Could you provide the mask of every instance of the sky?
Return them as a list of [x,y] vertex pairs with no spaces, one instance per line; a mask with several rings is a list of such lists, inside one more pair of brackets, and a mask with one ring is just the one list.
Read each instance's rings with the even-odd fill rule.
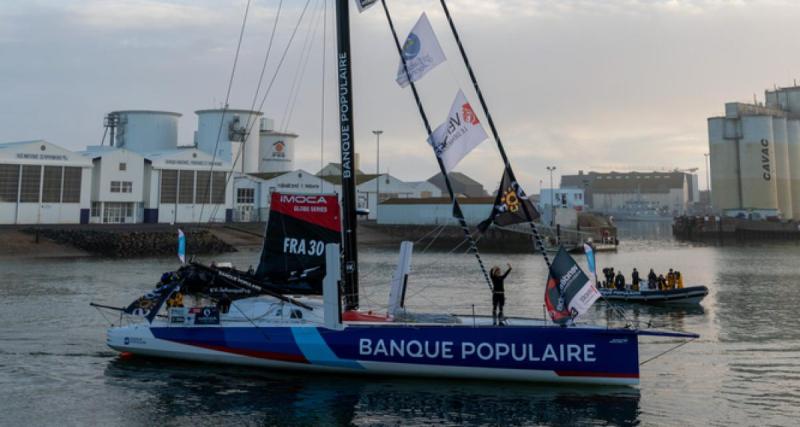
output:
[[[800,74],[800,37],[796,36],[800,2],[784,0],[495,0],[449,0],[450,9],[518,178],[530,194],[550,185],[546,166],[556,166],[556,176],[584,171],[698,169],[701,189],[705,188],[704,154],[708,151],[706,118],[723,114],[725,102],[763,100],[764,89],[791,85]],[[149,109],[181,112],[179,143],[191,144],[197,123],[194,111],[224,105],[247,0],[5,0],[0,3],[0,142],[41,139],[75,150],[102,142],[104,114],[113,110]],[[296,166],[314,172],[339,156],[332,0],[284,0],[262,86],[257,91],[260,72],[281,0],[252,0],[228,102],[230,108],[259,108],[282,130],[297,133]],[[372,130],[381,129],[381,170],[405,180],[423,180],[439,172],[410,91],[394,83],[399,61],[384,14],[379,5],[359,14],[351,7],[356,146],[364,172],[375,172],[376,142]],[[387,0],[401,39],[425,11],[449,59],[418,82],[422,101],[433,127],[444,120],[459,88],[463,89],[477,111],[479,106],[438,0]],[[456,167],[494,191],[503,169],[494,141],[487,140]],[[307,7],[291,45],[287,45],[306,3]]]

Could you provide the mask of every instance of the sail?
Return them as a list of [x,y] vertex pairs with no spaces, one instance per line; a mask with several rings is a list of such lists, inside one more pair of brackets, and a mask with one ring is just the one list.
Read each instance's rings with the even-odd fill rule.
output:
[[572,257],[571,257],[562,246],[551,264],[545,295],[545,303],[552,320],[557,323],[563,323],[587,311],[600,295],[593,282],[584,273]]
[[338,199],[336,195],[292,194],[273,192],[271,198],[270,211],[265,239],[260,261],[255,275],[258,280],[268,279],[279,282],[311,270],[317,270],[324,275],[325,257],[325,245],[329,243],[340,243],[341,237],[340,215]]

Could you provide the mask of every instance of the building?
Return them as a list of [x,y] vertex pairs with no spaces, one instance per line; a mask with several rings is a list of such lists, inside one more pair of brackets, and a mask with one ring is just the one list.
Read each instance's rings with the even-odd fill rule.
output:
[[680,215],[685,214],[692,204],[698,200],[697,179],[690,173],[678,171],[666,172],[612,172],[606,173],[592,172],[586,173],[579,171],[578,175],[562,175],[560,187],[564,189],[575,189],[582,190],[584,194],[584,205],[595,212],[612,213],[629,210],[632,205],[643,206],[666,215]]
[[271,193],[277,191],[281,192],[305,194],[329,194],[340,193],[340,187],[323,178],[300,169],[287,172],[257,173],[252,174],[238,175],[234,177],[234,221],[241,222],[262,222],[268,219],[269,210],[271,199]]
[[34,140],[0,144],[0,224],[29,224],[88,223],[90,219],[90,202],[92,179],[92,161],[80,155],[43,140]]
[[[449,197],[390,199],[383,202],[378,206],[378,215],[377,224],[400,225],[458,225],[458,220],[453,215],[453,204]],[[466,221],[468,225],[475,226],[489,217],[494,205],[494,197],[459,197],[459,202]]]
[[[450,172],[448,173],[454,192],[458,195],[463,195],[467,197],[487,197],[489,195],[481,184],[464,174],[459,172]],[[443,194],[447,194],[447,188],[441,172],[431,177],[427,181],[433,184],[441,190]]]
[[800,219],[800,87],[795,86],[765,91],[765,104],[736,102],[726,103],[724,116],[710,117],[708,121],[711,179],[711,204],[714,212],[732,216],[743,216],[764,218],[777,217],[785,219]]
[[568,226],[574,226],[577,221],[577,212],[582,211],[585,205],[584,194],[583,189],[571,188],[559,188],[557,189],[542,189],[538,199],[537,208],[541,215],[541,222],[545,224],[558,224]]
[[79,153],[90,159],[93,163],[91,185],[91,208],[90,223],[138,223],[144,221],[144,203],[147,199],[150,188],[145,181],[145,167],[146,159],[140,154],[126,149],[109,146],[89,146],[86,151]]

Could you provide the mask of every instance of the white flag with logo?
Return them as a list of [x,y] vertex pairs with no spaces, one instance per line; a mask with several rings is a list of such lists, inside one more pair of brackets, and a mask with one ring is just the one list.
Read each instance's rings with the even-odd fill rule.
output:
[[[425,13],[423,13],[408,36],[403,47],[403,55],[412,82],[418,80],[422,77],[429,71],[447,59],[439,44],[432,27]],[[401,87],[406,87],[409,83],[408,77],[405,72],[402,61],[400,62],[396,80]]]
[[428,140],[437,155],[442,161],[447,172],[451,171],[466,155],[481,143],[489,137],[481,125],[477,116],[461,90],[459,90],[446,121],[435,129]]
[[363,11],[372,6],[378,1],[376,0],[356,0],[356,4],[360,14]]

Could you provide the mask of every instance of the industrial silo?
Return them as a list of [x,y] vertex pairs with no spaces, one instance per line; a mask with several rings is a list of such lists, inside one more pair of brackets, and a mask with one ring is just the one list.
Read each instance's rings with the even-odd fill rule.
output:
[[107,114],[105,124],[111,131],[111,141],[114,146],[140,153],[147,153],[165,150],[175,150],[178,143],[178,120],[182,114],[164,111],[131,110],[127,111],[115,111]]
[[258,172],[266,172],[268,173],[293,171],[294,165],[295,141],[298,135],[292,133],[280,132],[273,130],[272,121],[267,119],[262,119],[262,123],[260,135],[260,159],[258,168]]
[[[210,109],[196,111],[198,118],[198,126],[195,138],[195,142],[198,149],[218,158],[232,163],[236,161],[236,170],[247,172],[256,172],[258,167],[259,119],[262,113],[256,111],[236,109]],[[238,153],[244,144],[244,151],[242,155]]]
[[789,161],[790,179],[790,185],[792,200],[792,208],[797,220],[800,215],[800,120],[796,119],[787,119],[787,126],[788,156]]
[[774,156],[775,160],[776,182],[776,187],[778,199],[778,205],[784,219],[789,219],[793,218],[792,200],[790,181],[790,170],[787,135],[787,119],[783,117],[773,117],[772,122],[775,152]]
[[778,209],[778,203],[776,177],[774,136],[772,125],[772,115],[743,115],[741,119],[742,138],[739,142],[739,154],[742,207],[746,209]]
[[725,139],[725,123],[735,124],[737,122],[721,117],[708,118],[711,186],[712,207],[717,211],[721,212],[727,209],[736,209],[741,207],[739,196],[738,163],[738,156],[735,139]]
[[783,92],[782,98],[786,99],[786,108],[783,108],[795,114],[800,114],[800,87],[793,87],[781,89],[782,94]]

